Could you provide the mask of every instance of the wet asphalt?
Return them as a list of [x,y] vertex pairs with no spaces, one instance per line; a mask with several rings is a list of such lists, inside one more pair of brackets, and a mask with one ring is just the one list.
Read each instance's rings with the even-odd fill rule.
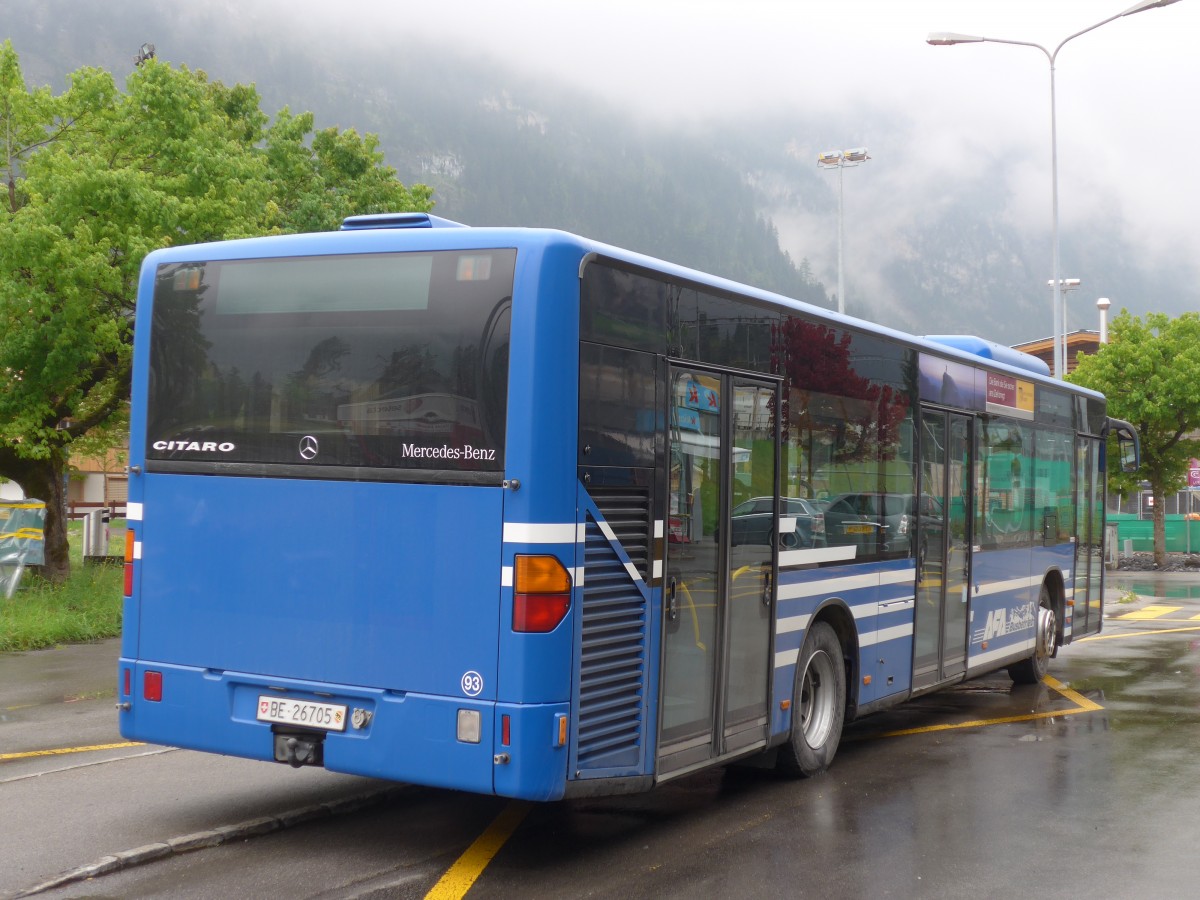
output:
[[[86,878],[129,869],[200,847],[223,844],[376,805],[387,805],[406,789],[402,786],[313,769],[293,770],[288,767],[125,742],[117,731],[115,703],[119,640],[0,656],[0,898],[18,897],[28,890],[80,883]],[[1200,599],[1200,573],[1136,573],[1110,573],[1105,615],[1110,619],[1162,603]],[[1109,664],[1096,644],[1080,657],[1089,672],[1080,683],[1104,685],[1106,676],[1140,679],[1125,691],[1154,693],[1176,659],[1161,664],[1140,653]],[[1147,748],[1147,760],[1190,751],[1160,737]],[[970,698],[970,689],[932,701],[938,710],[951,709],[956,696]],[[644,803],[652,808],[672,799],[672,793],[661,788]],[[585,810],[564,806],[543,815],[576,815]],[[498,889],[505,884],[502,872],[495,876]],[[1083,718],[1071,721],[1072,727],[1082,727]],[[846,754],[852,766],[854,749]]]
[[131,745],[119,735],[115,703],[119,639],[36,651],[0,654],[0,829],[0,897],[12,896],[23,889],[118,869],[176,852],[276,830],[291,824],[360,807],[397,789],[392,784],[312,769],[296,770],[257,762],[146,745]]

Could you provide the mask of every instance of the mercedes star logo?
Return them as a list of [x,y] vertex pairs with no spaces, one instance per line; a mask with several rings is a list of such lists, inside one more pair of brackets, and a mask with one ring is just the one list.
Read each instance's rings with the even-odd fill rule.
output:
[[319,444],[317,439],[311,435],[306,435],[301,440],[299,444],[299,454],[305,460],[312,460],[317,456],[319,449]]

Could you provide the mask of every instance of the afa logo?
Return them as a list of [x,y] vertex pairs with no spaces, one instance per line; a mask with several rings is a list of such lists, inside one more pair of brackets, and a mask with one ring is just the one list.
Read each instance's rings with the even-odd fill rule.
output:
[[1011,634],[1032,628],[1035,623],[1035,605],[1031,603],[1025,603],[1011,610],[1000,608],[990,612],[985,625],[982,640],[988,641],[994,638]]
[[994,638],[1008,633],[1006,630],[1007,611],[1002,608],[989,612],[984,631],[983,640],[988,641]]

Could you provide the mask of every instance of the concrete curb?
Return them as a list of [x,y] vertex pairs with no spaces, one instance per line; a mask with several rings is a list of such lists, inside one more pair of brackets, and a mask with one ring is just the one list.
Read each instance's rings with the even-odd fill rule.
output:
[[19,900],[81,881],[114,873],[172,856],[221,845],[230,842],[271,833],[313,821],[351,813],[386,802],[409,788],[405,786],[397,786],[333,801],[287,811],[275,816],[267,816],[178,837],[115,853],[62,873],[33,886],[11,894],[0,895],[0,900]]

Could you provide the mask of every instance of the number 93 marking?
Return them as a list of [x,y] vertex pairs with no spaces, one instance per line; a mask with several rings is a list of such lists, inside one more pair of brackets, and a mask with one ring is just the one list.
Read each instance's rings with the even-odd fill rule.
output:
[[461,689],[465,695],[473,697],[478,696],[483,691],[483,679],[481,675],[474,671],[468,671],[462,675],[461,682]]

